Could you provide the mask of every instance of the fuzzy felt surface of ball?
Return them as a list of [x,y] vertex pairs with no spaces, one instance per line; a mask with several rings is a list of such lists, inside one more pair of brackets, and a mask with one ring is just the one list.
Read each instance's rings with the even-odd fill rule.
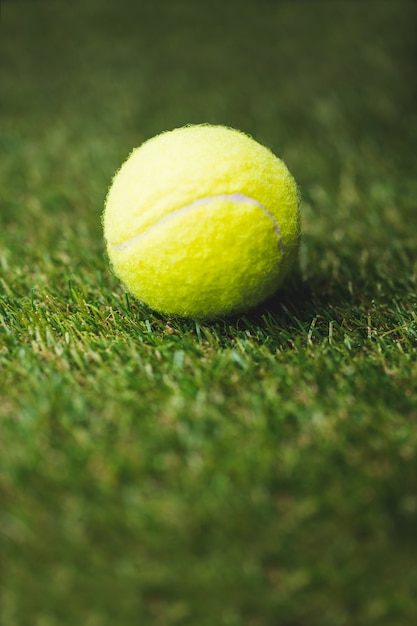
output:
[[198,319],[209,319],[243,312],[261,303],[276,292],[297,264],[300,227],[299,195],[295,181],[285,164],[269,150],[244,133],[224,126],[194,125],[167,131],[147,141],[133,151],[115,175],[107,195],[102,221],[108,256],[115,273],[135,297],[160,313]]

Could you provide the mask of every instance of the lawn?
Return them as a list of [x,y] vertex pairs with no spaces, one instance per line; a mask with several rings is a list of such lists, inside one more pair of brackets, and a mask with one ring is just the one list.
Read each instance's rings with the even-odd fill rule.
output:
[[[417,9],[412,1],[257,1],[2,0],[0,24],[0,626],[408,626],[417,623],[417,93],[416,51]],[[271,301],[247,315],[205,323],[159,316],[129,296],[110,270],[105,254],[100,219],[107,190],[115,171],[133,148],[158,132],[187,123],[221,123],[246,131],[285,160],[301,188],[303,228],[299,276]]]

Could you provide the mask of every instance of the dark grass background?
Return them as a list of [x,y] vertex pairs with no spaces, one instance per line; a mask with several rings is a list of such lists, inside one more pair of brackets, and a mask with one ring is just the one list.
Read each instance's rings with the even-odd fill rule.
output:
[[[417,213],[416,8],[414,2],[248,1],[2,1],[0,34],[0,626],[371,626],[409,626],[417,622]],[[99,218],[111,176],[133,147],[162,130],[198,122],[222,123],[245,130],[284,158],[299,183],[304,202],[300,278],[270,302],[246,316],[204,324],[162,318],[129,298],[107,267]]]

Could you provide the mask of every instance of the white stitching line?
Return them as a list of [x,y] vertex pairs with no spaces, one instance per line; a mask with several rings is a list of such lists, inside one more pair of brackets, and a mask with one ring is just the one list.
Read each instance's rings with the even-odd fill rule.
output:
[[285,248],[280,228],[278,223],[274,216],[260,203],[254,199],[241,193],[235,193],[231,194],[224,194],[204,197],[196,200],[191,203],[180,208],[163,217],[140,234],[118,245],[113,244],[112,247],[116,250],[122,250],[137,242],[141,238],[151,230],[159,226],[180,213],[191,210],[191,209],[201,205],[208,204],[220,200],[225,200],[237,203],[250,203],[255,205],[262,209],[267,216],[273,223],[274,229],[278,239],[278,243],[281,253],[284,253]]

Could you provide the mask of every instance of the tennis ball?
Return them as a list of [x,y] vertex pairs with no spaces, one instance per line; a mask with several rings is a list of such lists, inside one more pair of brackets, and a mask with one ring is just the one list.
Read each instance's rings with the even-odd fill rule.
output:
[[114,271],[132,294],[153,309],[164,314],[205,319],[242,312],[259,304],[276,292],[297,262],[297,251],[300,232],[299,202],[296,184],[285,164],[268,149],[240,131],[220,126],[192,125],[163,133],[149,140],[134,150],[116,174],[107,195],[103,217],[103,225],[108,255]]

